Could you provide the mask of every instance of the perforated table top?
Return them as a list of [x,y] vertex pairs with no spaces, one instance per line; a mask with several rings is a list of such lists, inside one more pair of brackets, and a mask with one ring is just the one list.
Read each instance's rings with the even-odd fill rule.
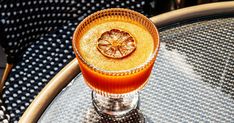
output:
[[[234,17],[209,17],[209,19],[195,19],[191,21],[187,21],[182,23],[178,23],[165,27],[160,28],[161,47],[149,81],[145,88],[140,91],[140,102],[141,100],[140,110],[145,116],[148,122],[220,122],[234,122]],[[84,82],[82,75],[80,73],[53,101],[38,121],[43,123],[72,122],[114,122],[110,119],[100,117],[94,110],[91,103],[91,91]],[[142,113],[135,112],[132,113],[128,122],[137,122]]]

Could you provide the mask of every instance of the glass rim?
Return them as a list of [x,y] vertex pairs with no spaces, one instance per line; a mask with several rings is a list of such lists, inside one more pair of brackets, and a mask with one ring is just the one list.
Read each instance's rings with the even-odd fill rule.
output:
[[[152,63],[156,57],[158,53],[160,45],[159,33],[156,27],[151,20],[142,14],[132,10],[124,8],[108,8],[110,9],[106,9],[98,11],[92,14],[87,17],[82,21],[78,25],[75,30],[72,37],[72,44],[73,50],[83,64],[84,64],[89,68],[95,71],[96,72],[107,75],[116,76],[120,76],[129,75],[133,73],[136,73],[142,70]],[[141,64],[136,67],[130,68],[132,69],[122,70],[106,70],[96,67],[93,65],[87,62],[82,56],[79,51],[76,47],[77,37],[77,33],[79,33],[79,29],[87,23],[87,21],[89,22],[90,18],[92,21],[92,17],[94,17],[102,13],[114,12],[115,11],[124,12],[128,12],[135,15],[148,22],[153,30],[156,34],[156,37],[158,42],[155,47],[153,52],[144,63]],[[151,37],[155,37],[152,34],[151,32],[149,33],[153,36]],[[153,38],[154,42],[156,40]],[[84,27],[89,26],[87,25]],[[91,20],[90,24],[92,22]],[[148,28],[147,30],[149,31]],[[95,19],[97,19],[96,17]]]

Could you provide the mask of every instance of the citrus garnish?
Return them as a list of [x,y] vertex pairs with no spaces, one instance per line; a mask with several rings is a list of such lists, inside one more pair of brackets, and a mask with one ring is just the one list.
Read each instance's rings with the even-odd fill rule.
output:
[[112,29],[112,30],[104,32],[98,40],[97,43],[97,48],[104,56],[112,58],[122,58],[127,56],[133,52],[136,48],[136,43],[132,36],[128,33],[124,31],[121,31],[117,29]]

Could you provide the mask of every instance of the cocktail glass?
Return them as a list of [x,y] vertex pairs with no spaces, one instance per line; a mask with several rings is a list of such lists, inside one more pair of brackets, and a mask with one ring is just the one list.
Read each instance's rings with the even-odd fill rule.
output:
[[[84,78],[86,83],[92,90],[92,102],[97,112],[102,115],[107,115],[115,117],[120,117],[139,107],[139,96],[138,91],[144,87],[148,80],[159,49],[159,37],[158,32],[154,24],[145,16],[137,12],[131,10],[119,8],[113,8],[111,9],[101,10],[85,18],[77,27],[73,36],[73,49],[77,58]],[[133,67],[128,67],[128,64],[136,62],[142,58],[136,56],[139,55],[147,56],[144,62]],[[113,23],[108,25],[102,30],[93,30],[93,32],[88,32],[97,25],[108,23]],[[149,35],[145,35],[143,32],[135,31],[134,34],[130,31],[135,29],[130,26],[131,24],[139,27],[146,31]],[[113,65],[107,64],[105,68],[100,68],[97,64],[105,62],[105,59],[113,61]],[[131,59],[129,58],[134,57],[132,61],[125,65],[121,64],[127,59]],[[146,42],[151,42],[151,46],[144,43],[144,37],[150,39],[145,41]],[[153,50],[146,55],[143,54],[149,49]],[[89,41],[94,45],[83,45]],[[82,49],[86,50],[85,48],[91,52],[83,53]],[[123,25],[115,26],[115,23],[120,23],[123,22]],[[125,69],[121,69],[121,66],[127,66]],[[143,37],[141,41],[137,36]],[[88,37],[94,35],[92,39]],[[93,55],[94,51],[98,55]],[[90,63],[90,59],[95,61]],[[129,24],[129,26],[125,26]]]

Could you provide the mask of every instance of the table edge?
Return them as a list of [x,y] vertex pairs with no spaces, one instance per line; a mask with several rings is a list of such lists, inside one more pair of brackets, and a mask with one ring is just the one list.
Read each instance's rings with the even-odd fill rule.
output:
[[80,70],[77,59],[75,57],[70,63],[66,65],[63,69],[52,78],[49,82],[41,91],[32,102],[26,110],[23,115],[20,119],[19,123],[32,123],[36,122],[46,108],[58,93],[77,75],[80,71]]
[[155,16],[151,17],[150,20],[158,27],[181,21],[193,18],[206,16],[211,15],[221,14],[226,13],[233,13],[234,11],[234,1],[230,1],[226,2],[221,2],[211,3],[200,5],[189,7],[184,8],[172,11]]

